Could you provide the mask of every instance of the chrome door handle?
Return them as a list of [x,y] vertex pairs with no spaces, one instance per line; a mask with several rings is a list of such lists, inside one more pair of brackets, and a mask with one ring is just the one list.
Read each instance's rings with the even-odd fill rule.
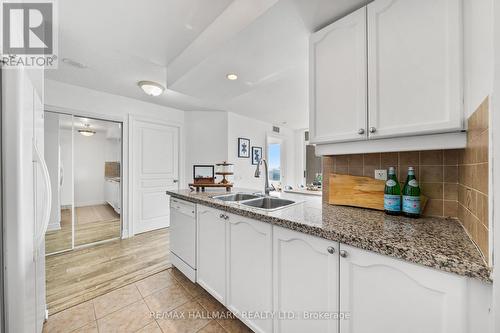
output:
[[333,254],[335,253],[335,251],[334,247],[331,247],[331,246],[327,248],[328,253]]
[[365,129],[361,128],[358,130],[358,134],[361,135],[363,135],[365,133]]
[[341,257],[346,258],[348,256],[348,252],[345,250],[340,250],[339,254],[340,254]]
[[175,179],[174,178],[173,183],[178,183],[178,181],[179,180]]
[[376,128],[374,127],[370,127],[369,130],[370,133],[375,133],[376,132]]

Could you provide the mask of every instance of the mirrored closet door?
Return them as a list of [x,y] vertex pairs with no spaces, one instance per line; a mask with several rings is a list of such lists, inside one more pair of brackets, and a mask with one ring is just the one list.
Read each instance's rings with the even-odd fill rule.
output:
[[73,120],[71,115],[61,114],[49,112],[45,112],[44,125],[44,153],[51,182],[52,196],[52,204],[50,218],[46,234],[46,254],[51,254],[73,249],[73,183],[72,179],[73,163]]
[[52,202],[51,219],[46,235],[46,255],[67,251],[72,249],[118,238],[121,236],[121,201],[122,196],[121,179],[122,137],[122,127],[120,123],[51,112],[45,112],[45,156],[51,180],[52,194]]

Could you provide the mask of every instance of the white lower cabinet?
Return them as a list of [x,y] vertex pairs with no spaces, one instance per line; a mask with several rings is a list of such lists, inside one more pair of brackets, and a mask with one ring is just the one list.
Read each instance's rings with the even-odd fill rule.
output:
[[487,326],[491,297],[491,285],[479,281],[400,260],[244,217],[197,204],[197,282],[257,333],[306,333],[465,333],[488,332]]
[[214,297],[225,305],[226,297],[226,225],[223,214],[221,211],[203,206],[197,205],[197,265],[197,282]]
[[227,273],[227,298],[226,307],[231,311],[239,316],[241,320],[256,332],[269,333],[273,332],[272,311],[272,225],[233,214],[225,214],[228,216],[227,223]]
[[274,227],[273,236],[274,312],[281,317],[276,318],[274,332],[287,333],[301,333],[305,332],[326,333],[338,332],[338,322],[335,318],[329,319],[319,319],[315,316],[326,315],[335,315],[338,310],[338,272],[339,266],[338,243],[307,235],[279,227]]
[[460,276],[435,270],[341,244],[340,249],[340,311],[350,314],[350,320],[340,320],[340,333],[350,333],[458,333],[467,332],[467,314],[466,309],[467,279]]

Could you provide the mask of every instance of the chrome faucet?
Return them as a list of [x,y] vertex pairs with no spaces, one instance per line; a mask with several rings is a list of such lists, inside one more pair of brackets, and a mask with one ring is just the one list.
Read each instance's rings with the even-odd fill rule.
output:
[[254,178],[260,178],[261,173],[260,168],[260,164],[264,163],[265,179],[265,184],[264,191],[265,195],[269,195],[270,193],[270,191],[274,190],[274,187],[270,187],[269,185],[268,174],[268,165],[265,159],[261,159],[257,164],[254,176],[256,177]]

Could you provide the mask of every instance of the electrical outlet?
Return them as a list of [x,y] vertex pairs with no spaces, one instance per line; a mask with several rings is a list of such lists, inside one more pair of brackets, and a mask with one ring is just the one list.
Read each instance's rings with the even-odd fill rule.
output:
[[387,180],[387,170],[383,169],[384,170],[375,170],[375,179],[382,180]]

